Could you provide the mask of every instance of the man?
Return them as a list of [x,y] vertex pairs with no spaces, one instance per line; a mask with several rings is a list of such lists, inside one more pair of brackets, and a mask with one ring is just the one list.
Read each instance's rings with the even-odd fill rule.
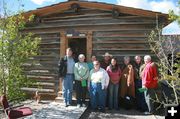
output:
[[66,56],[65,56],[60,60],[59,65],[59,76],[62,80],[63,78],[62,86],[63,96],[65,104],[66,108],[67,107],[72,103],[72,95],[73,87],[74,71],[74,66],[75,62],[72,56],[72,50],[71,48],[67,48],[66,51]]
[[141,71],[139,70],[142,70],[143,66],[141,57],[138,55],[134,57],[134,62],[135,60],[134,64],[135,78],[135,93],[137,108],[138,110],[143,112],[147,111],[147,105],[145,101],[144,92],[140,92],[138,89],[142,88],[142,79],[140,75]]
[[107,52],[103,55],[104,58],[102,62],[101,63],[101,67],[106,70],[106,69],[110,64],[110,60],[111,62],[112,55]]
[[155,90],[158,86],[158,83],[157,85],[158,79],[157,81],[158,77],[157,68],[154,62],[151,61],[151,56],[149,55],[145,55],[147,56],[144,56],[145,67],[143,71],[142,78],[142,87],[148,89],[143,93],[145,94],[145,98],[148,108],[148,112],[145,112],[145,114],[152,114],[154,110],[154,106],[153,102],[154,104],[153,100],[155,100]]
[[91,107],[93,110],[98,108],[101,110],[99,111],[105,112],[105,106],[106,96],[106,92],[109,82],[109,77],[107,73],[104,69],[100,67],[100,65],[99,61],[94,61],[93,63],[94,67],[95,68],[90,71],[90,75],[88,81],[88,87],[90,94],[90,99]]
[[[102,69],[103,68],[105,70],[106,70],[108,66],[109,66],[111,61],[112,55],[107,52],[103,55],[104,58],[101,62],[100,64]],[[109,89],[107,89],[107,95],[106,99],[107,97],[106,102],[106,106],[108,106],[109,98],[108,99],[109,95]],[[108,86],[108,88],[109,88],[109,87]]]

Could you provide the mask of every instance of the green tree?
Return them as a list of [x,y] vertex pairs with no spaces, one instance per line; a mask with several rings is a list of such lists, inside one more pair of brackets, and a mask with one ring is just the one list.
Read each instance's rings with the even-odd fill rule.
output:
[[179,25],[180,25],[180,4],[180,0],[178,1],[178,5],[179,11],[178,10],[179,13],[178,14],[174,14],[176,13],[172,10],[169,10],[169,19],[173,21],[177,20]]
[[[13,15],[8,15],[7,12],[7,8],[4,7],[4,15],[1,17],[0,22],[0,73],[0,94],[7,94],[9,98],[23,97],[26,94],[21,91],[21,87],[27,86],[31,83],[26,76],[24,72],[24,68],[23,65],[28,61],[30,57],[37,55],[38,48],[40,40],[40,38],[34,37],[32,33],[22,32],[25,27],[27,20],[23,17],[22,12],[17,13],[19,14]],[[28,20],[33,20],[31,19],[30,19]]]
[[180,41],[180,37],[176,35],[168,36],[166,36],[162,35],[162,30],[160,29],[156,29],[151,32],[151,33],[148,40],[150,45],[151,50],[154,52],[159,60],[157,64],[158,64],[159,70],[160,78],[159,82],[166,84],[167,86],[173,90],[172,99],[169,98],[165,95],[163,95],[165,100],[161,100],[157,98],[156,102],[158,102],[162,104],[162,105],[167,104],[179,104],[180,99],[179,95],[180,91],[180,80],[179,76],[180,72],[180,62],[178,59],[180,58],[180,54],[179,51],[180,47],[179,43]]

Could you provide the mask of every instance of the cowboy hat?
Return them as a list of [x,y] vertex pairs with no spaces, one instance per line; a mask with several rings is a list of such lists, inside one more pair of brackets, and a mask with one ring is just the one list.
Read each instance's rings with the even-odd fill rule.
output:
[[112,55],[107,52],[103,55],[103,57],[107,56],[112,57]]

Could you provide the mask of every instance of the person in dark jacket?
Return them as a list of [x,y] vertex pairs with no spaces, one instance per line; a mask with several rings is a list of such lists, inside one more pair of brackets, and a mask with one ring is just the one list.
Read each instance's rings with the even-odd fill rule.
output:
[[72,50],[71,48],[67,48],[66,51],[66,56],[65,56],[62,58],[61,59],[59,63],[59,74],[60,80],[63,79],[62,83],[62,87],[64,102],[66,107],[69,107],[67,106],[71,105],[72,101],[72,95],[73,87],[74,73],[74,69],[75,61],[72,56]]
[[142,88],[142,80],[140,75],[143,69],[142,70],[143,66],[141,65],[143,65],[141,56],[138,55],[134,57],[134,63],[133,65],[135,73],[135,93],[137,108],[138,110],[143,112],[147,111],[147,105],[145,101],[144,92],[140,92],[139,89]]

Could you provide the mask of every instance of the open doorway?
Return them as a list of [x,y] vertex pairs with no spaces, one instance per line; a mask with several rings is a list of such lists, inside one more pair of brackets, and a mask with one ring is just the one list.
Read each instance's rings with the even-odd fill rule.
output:
[[87,42],[86,38],[69,38],[68,41],[68,47],[72,48],[73,52],[73,55],[76,60],[78,60],[79,53],[80,54],[84,54],[86,57],[86,53],[87,49],[86,50],[87,46],[86,48]]

